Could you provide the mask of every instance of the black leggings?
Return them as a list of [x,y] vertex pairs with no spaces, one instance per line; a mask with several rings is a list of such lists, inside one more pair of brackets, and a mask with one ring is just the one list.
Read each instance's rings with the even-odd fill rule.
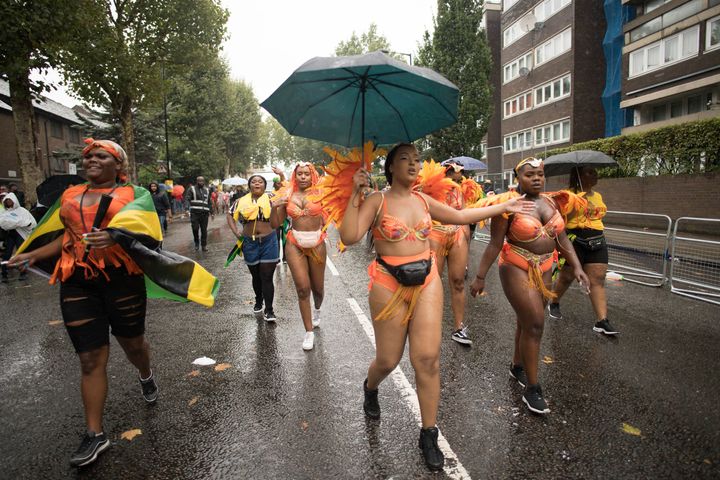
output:
[[262,305],[264,300],[265,309],[265,313],[273,313],[274,287],[273,279],[276,263],[261,263],[257,265],[247,266],[252,276],[252,284],[255,295],[255,306]]

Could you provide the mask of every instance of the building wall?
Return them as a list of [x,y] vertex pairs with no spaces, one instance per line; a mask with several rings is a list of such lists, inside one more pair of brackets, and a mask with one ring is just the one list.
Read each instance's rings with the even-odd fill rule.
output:
[[502,146],[501,122],[502,104],[500,96],[500,87],[502,80],[501,45],[501,31],[500,27],[501,17],[501,4],[485,3],[485,12],[486,34],[493,64],[490,75],[490,83],[493,89],[492,100],[493,112],[488,126],[486,146],[486,160],[489,172],[500,172],[501,166],[502,149],[496,147]]
[[19,169],[17,163],[17,151],[15,143],[14,130],[14,123],[11,111],[2,110],[0,113],[0,182],[4,183],[11,182],[16,182],[20,179],[10,177],[8,171],[15,171],[18,176],[20,175]]
[[[674,220],[680,217],[720,218],[720,211],[715,206],[720,196],[720,173],[710,173],[699,175],[668,175],[645,177],[601,178],[595,188],[602,196],[609,210],[629,212],[663,214]],[[546,189],[551,192],[567,187],[567,176],[548,178]]]
[[[602,2],[597,0],[573,0],[570,4],[545,20],[539,28],[534,28],[502,51],[501,67],[516,58],[531,51],[567,28],[572,27],[572,41],[570,50],[555,58],[531,69],[527,75],[518,77],[503,85],[502,69],[500,73],[501,108],[498,114],[502,120],[502,143],[506,135],[570,118],[570,137],[568,142],[545,145],[536,145],[534,135],[532,145],[514,152],[504,154],[503,164],[505,169],[512,168],[521,158],[542,153],[547,149],[562,147],[574,143],[603,137],[605,120],[601,97],[605,81],[605,65],[602,42],[606,27]],[[504,102],[524,92],[533,91],[537,87],[569,73],[571,77],[570,96],[509,117],[504,118]],[[503,14],[500,41],[502,46],[502,31],[539,4],[541,0],[521,0],[507,12]]]

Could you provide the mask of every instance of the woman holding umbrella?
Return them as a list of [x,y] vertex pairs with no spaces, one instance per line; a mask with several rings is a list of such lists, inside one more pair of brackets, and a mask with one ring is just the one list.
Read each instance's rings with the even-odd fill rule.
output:
[[[603,218],[608,210],[600,193],[593,190],[598,180],[597,170],[591,166],[574,167],[570,174],[569,191],[578,194],[584,192],[584,197],[587,201],[587,207],[569,216],[566,227],[568,236],[571,240],[576,254],[584,271],[590,279],[590,298],[596,318],[593,331],[607,335],[615,335],[619,332],[611,325],[607,317],[607,303],[605,287],[605,278],[608,266],[608,249],[604,234]],[[568,289],[574,277],[574,268],[566,263],[561,270],[553,290],[556,298],[549,306],[549,316],[556,319],[562,319],[559,301]]]
[[[248,181],[250,192],[236,200],[226,216],[229,227],[235,236],[242,241],[242,253],[252,277],[252,285],[255,295],[254,313],[259,316],[263,314],[263,302],[264,304],[264,319],[268,322],[276,322],[276,317],[273,309],[274,293],[273,278],[276,266],[279,261],[278,241],[275,232],[270,223],[271,209],[270,199],[266,193],[267,180],[262,176],[257,174],[251,176]],[[237,228],[237,221],[242,225],[242,232]]]
[[[556,246],[573,266],[581,267],[564,232],[565,226],[562,215],[564,210],[560,203],[569,204],[572,197],[566,194],[564,200],[560,195],[543,194],[545,182],[542,160],[530,157],[522,160],[514,169],[518,191],[487,199],[484,204],[502,202],[521,194],[536,204],[534,215],[523,212],[508,217],[498,216],[493,218],[491,224],[491,239],[481,259],[475,279],[470,288],[471,294],[475,296],[484,290],[486,273],[500,253],[499,274],[504,292],[516,315],[515,345],[510,373],[525,389],[522,400],[533,413],[544,414],[550,411],[544,398],[538,379],[538,365],[540,346],[544,324],[545,302],[554,295],[548,288],[551,282],[551,268],[557,257]],[[584,286],[588,284],[587,275],[578,267],[574,278]]]
[[[282,225],[289,216],[292,220],[292,227],[288,233],[284,253],[294,281],[299,302],[300,311],[305,330],[302,348],[307,351],[313,349],[315,335],[313,329],[320,325],[320,310],[324,295],[324,275],[326,260],[325,232],[323,228],[326,220],[322,205],[309,199],[308,195],[319,180],[318,172],[310,162],[302,162],[297,164],[291,176],[286,194],[279,190],[273,200],[272,212],[270,217],[271,227],[276,229]],[[314,308],[311,313],[310,297],[312,293]]]
[[415,372],[422,424],[420,435],[420,446],[427,466],[432,470],[441,470],[444,464],[444,457],[437,444],[438,432],[436,421],[440,392],[439,361],[441,338],[443,291],[429,243],[432,219],[455,225],[474,223],[486,218],[508,212],[531,212],[535,209],[531,203],[514,199],[504,204],[482,209],[457,210],[434,200],[426,195],[412,190],[421,167],[418,151],[414,145],[404,143],[395,146],[387,155],[384,170],[390,189],[386,192],[373,194],[363,201],[361,193],[369,186],[369,175],[365,169],[359,169],[353,177],[353,190],[340,227],[341,241],[347,245],[358,243],[372,227],[377,259],[369,265],[369,301],[377,347],[375,359],[371,362],[364,384],[364,410],[367,416],[374,419],[379,418],[378,387],[397,365],[402,357],[406,341],[409,341],[409,356]]

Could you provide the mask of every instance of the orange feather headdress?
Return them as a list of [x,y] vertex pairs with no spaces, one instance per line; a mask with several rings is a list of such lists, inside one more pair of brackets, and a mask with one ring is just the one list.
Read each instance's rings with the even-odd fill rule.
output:
[[446,176],[446,168],[432,160],[424,162],[420,171],[413,189],[423,193],[442,203],[446,203],[447,197],[454,189],[458,187],[456,183]]
[[481,186],[477,182],[470,178],[464,178],[460,185],[460,188],[462,192],[464,200],[466,205],[471,204],[475,202],[484,197],[484,192]]

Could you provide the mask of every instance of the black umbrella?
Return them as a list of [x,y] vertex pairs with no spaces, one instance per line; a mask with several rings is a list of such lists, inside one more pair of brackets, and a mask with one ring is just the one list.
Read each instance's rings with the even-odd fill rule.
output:
[[87,180],[80,176],[67,174],[68,175],[58,175],[50,176],[37,187],[36,191],[39,203],[47,207],[51,207],[61,195],[69,186],[85,183]]
[[544,173],[546,177],[563,175],[568,174],[573,170],[585,166],[591,166],[597,168],[601,168],[613,166],[617,166],[617,162],[611,157],[602,152],[590,150],[578,150],[550,156],[544,160]]

